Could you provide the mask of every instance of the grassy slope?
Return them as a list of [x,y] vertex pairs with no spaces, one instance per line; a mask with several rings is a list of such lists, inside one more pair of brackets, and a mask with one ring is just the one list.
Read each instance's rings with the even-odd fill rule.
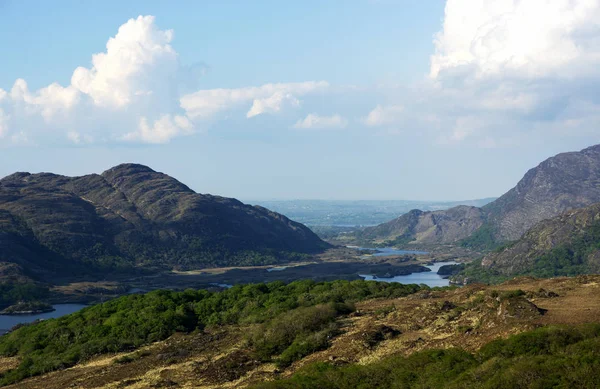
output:
[[[248,339],[255,333],[270,333],[287,313],[267,318],[261,323],[255,320],[222,326],[207,326],[203,330],[190,333],[177,333],[162,341],[153,343],[140,349],[94,357],[69,369],[25,380],[9,387],[29,389],[43,386],[47,389],[63,388],[75,384],[82,387],[115,388],[179,387],[236,388],[274,379],[287,377],[305,366],[324,362],[335,365],[353,364],[370,365],[394,356],[408,356],[428,350],[458,347],[475,356],[482,346],[496,339],[531,330],[541,326],[577,325],[597,322],[600,315],[600,276],[586,276],[577,278],[542,280],[522,279],[492,287],[473,285],[462,288],[436,291],[426,290],[401,298],[384,297],[356,303],[356,313],[336,315],[334,322],[338,325],[339,333],[331,338],[325,349],[308,355],[286,367],[276,367],[277,355],[270,362],[259,359]],[[19,357],[0,359],[0,366],[14,367]],[[548,310],[542,315],[535,306]],[[514,293],[509,292],[520,289],[525,292]]]

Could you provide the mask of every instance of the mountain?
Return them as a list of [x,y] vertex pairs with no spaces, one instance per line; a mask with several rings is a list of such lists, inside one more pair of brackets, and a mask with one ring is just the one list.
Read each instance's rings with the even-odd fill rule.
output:
[[464,244],[476,246],[492,242],[512,241],[519,238],[538,222],[558,215],[566,211],[587,206],[600,201],[600,144],[577,152],[563,153],[548,159],[529,171],[515,187],[499,198],[481,208],[460,206],[443,211],[427,212],[413,211],[387,223],[366,229],[357,235],[358,240],[376,242],[394,242],[432,244],[450,243],[468,239]]
[[446,210],[428,212],[413,210],[389,222],[373,227],[367,228],[359,234],[361,239],[376,241],[386,241],[393,245],[400,245],[415,241],[419,243],[449,243],[454,242],[472,234],[483,225],[485,219],[481,208],[469,206],[459,206]]
[[283,260],[297,254],[315,253],[329,246],[306,227],[287,218],[262,207],[246,205],[235,199],[197,193],[170,176],[136,164],[122,164],[102,173],[76,177],[69,177],[47,173],[36,174],[16,173],[0,180],[0,262],[16,263],[34,274],[62,273],[84,271],[90,267],[107,270],[152,267],[187,267],[250,264]]
[[600,203],[585,208],[569,211],[556,217],[540,222],[532,228],[519,240],[496,252],[489,254],[483,258],[481,265],[483,269],[499,275],[511,276],[520,274],[547,277],[600,272]]

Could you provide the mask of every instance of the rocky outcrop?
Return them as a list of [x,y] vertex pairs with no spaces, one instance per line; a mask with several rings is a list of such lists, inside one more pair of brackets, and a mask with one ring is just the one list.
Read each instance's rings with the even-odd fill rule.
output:
[[577,152],[564,153],[548,159],[527,173],[517,186],[493,202],[483,207],[489,222],[495,228],[498,240],[505,241],[516,240],[532,227],[540,221],[554,217],[566,211],[583,207],[600,202],[600,144]]
[[17,173],[0,180],[0,261],[18,264],[29,270],[40,273],[73,271],[93,265],[107,268],[179,266],[184,267],[259,263],[268,255],[271,262],[290,253],[315,253],[328,246],[306,227],[287,218],[264,208],[246,205],[235,199],[197,193],[174,178],[141,165],[125,164],[112,168],[101,175],[95,174],[79,177],[68,177],[46,173],[37,174]]
[[540,221],[556,216],[566,211],[591,205],[600,201],[600,144],[577,152],[564,153],[548,159],[529,171],[515,187],[499,198],[481,208],[461,206],[442,211],[428,212],[412,211],[394,220],[375,227],[368,228],[356,236],[358,240],[375,242],[394,241],[401,244],[411,243],[435,244],[454,243],[469,237],[482,228],[497,242],[512,241],[520,238],[523,234]]
[[[584,263],[565,263],[561,266],[580,265],[590,272],[600,272],[600,249],[595,248],[598,244],[596,229],[600,231],[600,203],[588,207],[567,212],[556,217],[540,222],[526,233],[522,238],[500,251],[489,254],[482,260],[482,265],[485,269],[492,270],[503,275],[530,274],[537,260],[559,248],[563,248],[567,254],[556,257],[568,261],[572,261],[570,254],[576,250],[586,252],[585,258],[581,258]],[[577,248],[572,246],[576,244]]]
[[470,235],[483,225],[485,219],[482,210],[476,207],[466,206],[459,206],[443,211],[425,212],[414,210],[398,218],[384,224],[366,229],[360,233],[360,239],[379,242],[390,241],[397,243],[441,244],[455,242]]

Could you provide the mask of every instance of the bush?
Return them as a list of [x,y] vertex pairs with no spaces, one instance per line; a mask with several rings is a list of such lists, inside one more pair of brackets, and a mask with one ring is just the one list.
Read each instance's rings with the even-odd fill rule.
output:
[[267,358],[283,352],[297,340],[296,351],[286,355],[286,359],[306,352],[316,347],[318,338],[310,339],[311,334],[324,330],[338,315],[350,312],[354,309],[352,303],[369,298],[392,298],[405,296],[428,287],[361,281],[338,281],[330,282],[299,281],[287,284],[281,283],[238,285],[223,292],[209,292],[205,290],[187,290],[183,292],[155,291],[142,295],[128,295],[61,317],[22,327],[0,338],[0,356],[20,356],[21,362],[17,368],[0,374],[0,384],[14,383],[26,377],[68,367],[99,354],[133,350],[147,344],[165,339],[176,332],[188,332],[211,325],[264,323],[269,335],[256,340],[257,350]]
[[482,348],[479,353],[473,354],[458,349],[421,351],[408,357],[393,356],[369,365],[357,365],[335,366],[324,363],[312,364],[300,370],[290,378],[257,385],[255,389],[295,389],[324,388],[328,389],[375,388],[387,389],[408,388],[520,388],[600,388],[600,324],[577,327],[547,327],[524,333],[502,340],[493,341]]

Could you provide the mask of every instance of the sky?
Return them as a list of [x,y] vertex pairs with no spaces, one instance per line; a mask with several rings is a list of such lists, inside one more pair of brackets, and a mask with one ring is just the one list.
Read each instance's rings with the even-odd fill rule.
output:
[[552,155],[600,144],[600,0],[459,0],[199,1],[59,1],[0,0],[0,177],[17,171],[50,172],[74,176],[101,172],[119,163],[137,162],[176,177],[196,191],[244,199],[370,199],[459,200],[499,196],[516,184],[526,171]]

